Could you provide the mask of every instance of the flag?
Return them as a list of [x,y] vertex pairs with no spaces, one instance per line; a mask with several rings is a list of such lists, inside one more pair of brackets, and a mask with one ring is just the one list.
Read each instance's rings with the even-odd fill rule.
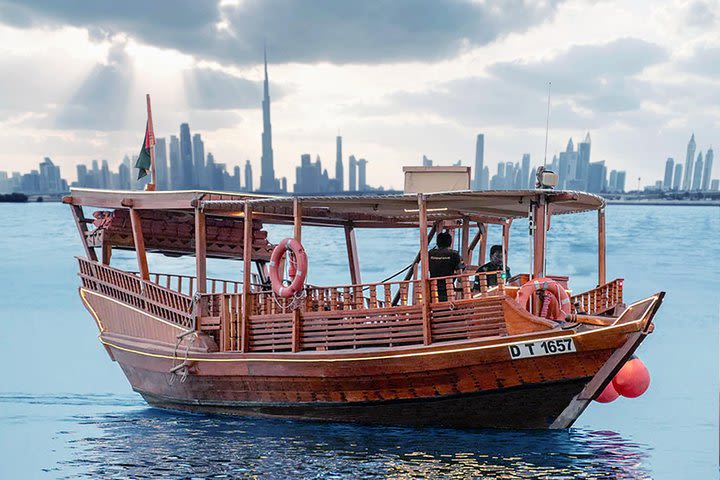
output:
[[149,126],[147,122],[145,136],[142,144],[140,153],[134,167],[139,169],[138,176],[138,180],[147,175],[148,171],[151,167],[151,152],[152,144],[150,131]]

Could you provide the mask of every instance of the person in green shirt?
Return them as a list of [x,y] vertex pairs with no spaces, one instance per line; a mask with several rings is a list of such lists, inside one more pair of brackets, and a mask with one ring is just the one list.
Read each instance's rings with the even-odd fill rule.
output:
[[[476,273],[486,272],[503,271],[503,250],[501,245],[493,245],[490,250],[490,261],[479,267],[476,271]],[[487,275],[487,287],[495,287],[498,283],[497,274],[493,274],[491,275]],[[474,286],[475,290],[480,290],[480,276],[476,276]],[[504,277],[506,280],[510,278],[510,269],[506,265],[505,270],[505,275]]]

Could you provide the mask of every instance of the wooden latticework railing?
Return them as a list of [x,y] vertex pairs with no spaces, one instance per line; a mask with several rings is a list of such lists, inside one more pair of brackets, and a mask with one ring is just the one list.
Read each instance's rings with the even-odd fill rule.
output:
[[96,292],[142,310],[150,314],[189,330],[195,327],[195,319],[193,309],[193,302],[191,297],[160,286],[152,282],[142,280],[137,275],[112,268],[112,267],[78,257],[82,287],[88,290]]
[[608,283],[590,290],[571,297],[571,302],[576,313],[582,312],[591,315],[598,315],[606,313],[612,310],[615,306],[623,303],[623,279],[615,279]]
[[[175,274],[157,273],[152,272],[149,274],[151,282],[168,289],[189,296],[193,295],[197,286],[197,281],[195,276]],[[237,281],[207,277],[206,286],[205,292],[209,293],[238,293],[242,292],[242,281]],[[252,284],[257,286],[260,282],[257,274],[251,274]],[[131,272],[138,276],[140,272]]]
[[[404,280],[379,283],[371,283],[322,287],[318,286],[308,286],[305,290],[305,297],[301,302],[300,308],[305,312],[339,311],[373,309],[419,305],[423,303],[422,280]],[[433,303],[471,299],[476,296],[499,295],[504,294],[504,281],[499,272],[480,272],[433,278],[429,279],[429,292]],[[252,292],[251,307],[251,315],[273,315],[291,312],[291,300],[278,298],[270,291]],[[488,278],[496,279],[498,288],[494,289],[488,286]]]

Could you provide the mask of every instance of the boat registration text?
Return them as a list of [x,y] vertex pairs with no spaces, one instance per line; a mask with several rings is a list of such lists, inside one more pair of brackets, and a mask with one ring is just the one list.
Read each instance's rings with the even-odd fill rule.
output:
[[563,338],[521,343],[508,345],[511,359],[515,359],[559,354],[571,352],[575,352],[576,349],[572,338]]

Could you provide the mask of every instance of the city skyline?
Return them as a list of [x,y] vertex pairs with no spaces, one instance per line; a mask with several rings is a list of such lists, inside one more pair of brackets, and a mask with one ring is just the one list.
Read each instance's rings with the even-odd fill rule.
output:
[[[631,179],[654,177],[657,159],[684,159],[685,151],[677,148],[694,130],[703,153],[714,143],[720,116],[712,67],[720,49],[711,24],[720,13],[717,3],[689,2],[607,2],[517,3],[498,11],[480,2],[432,2],[413,8],[402,2],[375,11],[361,2],[337,2],[332,9],[323,9],[313,1],[273,10],[272,2],[204,2],[191,13],[158,1],[153,7],[153,29],[147,30],[123,3],[76,15],[74,4],[61,9],[45,4],[9,1],[16,15],[0,18],[4,78],[0,80],[2,100],[0,169],[28,171],[47,155],[66,172],[94,157],[117,161],[137,147],[137,134],[144,124],[143,95],[152,94],[156,129],[168,131],[187,121],[212,149],[215,157],[233,165],[250,158],[259,173],[262,148],[263,43],[267,43],[269,68],[272,75],[272,130],[274,170],[290,180],[301,153],[311,152],[328,161],[336,155],[332,139],[341,131],[348,150],[384,167],[367,170],[369,184],[399,187],[402,183],[401,165],[418,163],[422,153],[446,165],[462,159],[465,165],[473,165],[477,131],[485,134],[485,157],[488,164],[530,153],[533,159],[543,158],[548,81],[553,82],[548,151],[563,151],[567,137],[592,130],[595,156],[605,160],[608,169],[625,169]],[[435,34],[427,35],[430,18],[442,19]],[[314,25],[312,36],[301,33],[308,24]]]

